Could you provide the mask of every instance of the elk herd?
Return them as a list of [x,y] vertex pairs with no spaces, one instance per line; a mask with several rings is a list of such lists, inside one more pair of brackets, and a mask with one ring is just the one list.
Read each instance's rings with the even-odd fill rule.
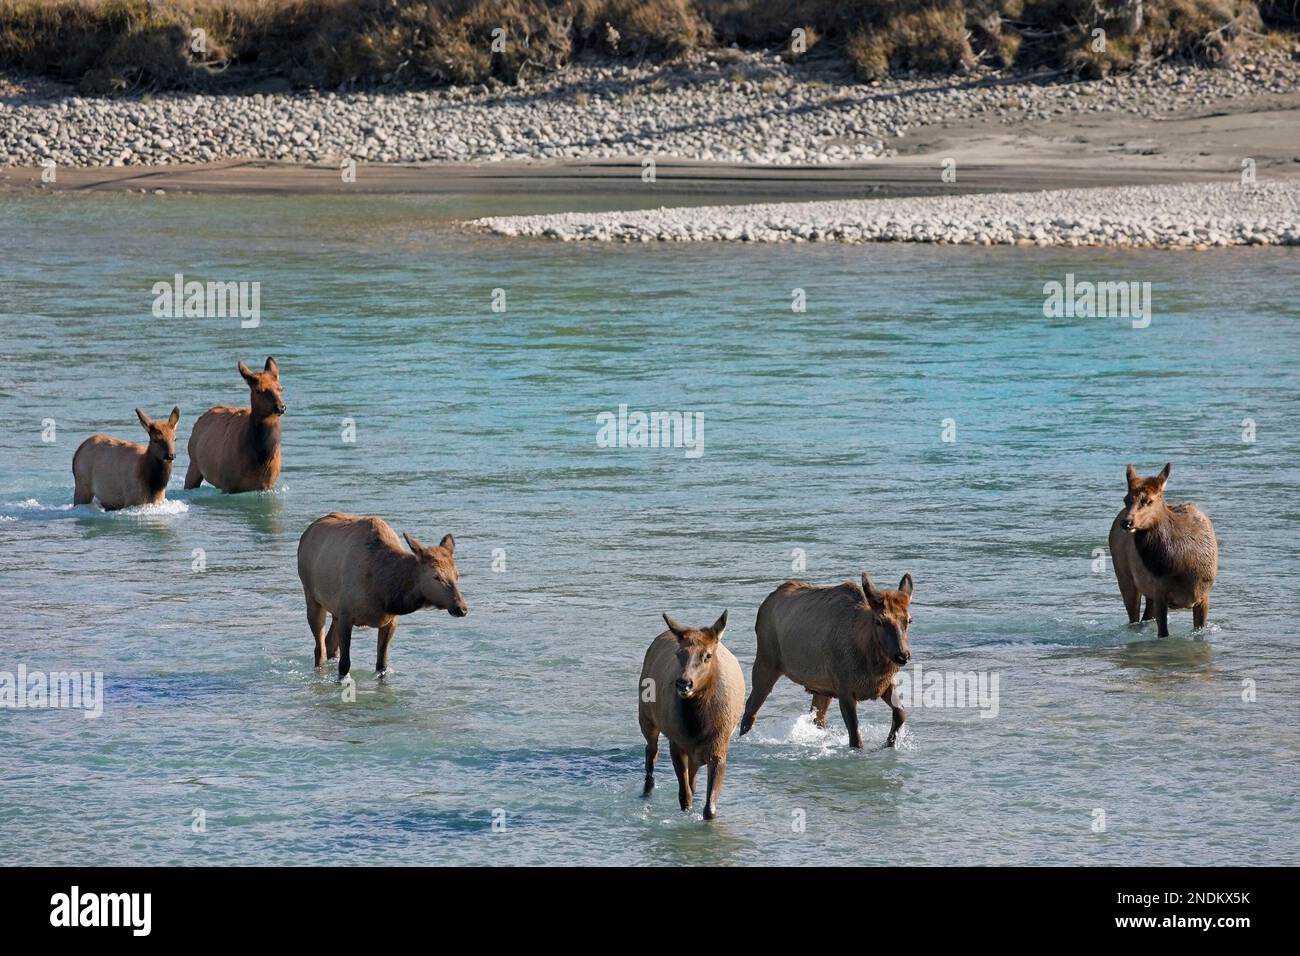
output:
[[[826,587],[788,580],[771,592],[759,607],[755,624],[757,645],[748,698],[740,662],[723,643],[728,612],[705,628],[688,627],[663,614],[666,629],[652,640],[644,656],[638,689],[638,722],[646,742],[644,796],[652,794],[660,735],[667,736],[682,811],[691,808],[699,769],[707,768],[703,818],[715,818],[732,734],[746,735],[782,675],[810,694],[814,723],[824,728],[831,700],[837,700],[851,748],[863,748],[856,704],[878,699],[891,708],[891,725],[884,746],[893,747],[907,715],[895,697],[895,676],[910,660],[912,576],[905,573],[895,590],[880,589],[865,572],[860,579]],[[431,547],[404,533],[405,549],[392,527],[381,518],[332,512],[313,521],[300,536],[297,561],[316,667],[337,658],[339,680],[349,679],[353,629],[377,628],[376,673],[387,673],[389,649],[400,616],[431,607],[461,618],[469,611],[460,587],[452,534]],[[1166,504],[1163,494],[1172,469],[1168,463],[1156,476],[1143,478],[1129,464],[1123,505],[1108,533],[1112,562],[1130,624],[1156,619],[1159,637],[1167,637],[1169,609],[1192,609],[1195,628],[1205,627],[1218,564],[1216,537],[1210,519],[1192,503]],[[249,407],[214,406],[198,417],[190,433],[184,489],[196,489],[205,481],[226,493],[273,490],[281,469],[281,418],[286,412],[277,362],[269,356],[260,372],[237,363],[251,396]],[[152,419],[138,407],[135,412],[150,441],[145,445],[97,433],[81,443],[73,455],[74,505],[98,502],[106,511],[164,502],[175,456],[181,411],[175,406],[166,419]]]

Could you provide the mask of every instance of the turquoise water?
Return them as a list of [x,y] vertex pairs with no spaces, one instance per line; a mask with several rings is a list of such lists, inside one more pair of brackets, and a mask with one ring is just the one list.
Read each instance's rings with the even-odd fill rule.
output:
[[[1299,863],[1300,645],[1297,641],[1298,254],[1258,249],[1197,254],[930,247],[585,246],[513,242],[456,232],[446,219],[500,210],[479,200],[66,196],[8,199],[0,206],[0,397],[0,576],[5,624],[0,669],[103,671],[104,714],[94,721],[68,710],[0,710],[0,857],[41,863],[1152,864]],[[914,706],[897,750],[882,750],[889,710],[877,701],[860,704],[866,751],[852,752],[835,711],[825,733],[810,726],[805,692],[782,681],[749,736],[734,742],[718,821],[679,813],[666,754],[654,798],[642,802],[636,677],[663,610],[699,626],[730,608],[729,643],[750,678],[756,607],[786,577],[838,582],[865,569],[891,586],[907,570],[916,578],[911,670],[997,675],[997,710]],[[403,619],[392,648],[393,677],[374,679],[372,630],[355,639],[356,702],[344,702],[333,675],[315,673],[293,554],[307,522],[333,509],[378,514],[428,542],[454,532],[468,618],[426,611]],[[136,404],[158,417],[179,403],[181,446],[203,408],[248,400],[234,363],[277,356],[285,389],[284,470],[275,493],[232,497],[182,490],[183,451],[164,507],[111,515],[71,506],[71,452],[96,430],[137,440]],[[1189,612],[1173,615],[1171,639],[1128,627],[1111,571],[1093,572],[1131,461],[1147,474],[1172,460],[1171,500],[1195,500],[1216,522],[1222,557],[1208,633],[1193,636]],[[262,325],[244,330],[235,319],[153,319],[150,288],[174,275],[261,282]],[[1077,277],[1152,282],[1155,318],[1145,330],[1122,318],[1044,319],[1042,285]],[[596,415],[619,408],[702,412],[704,452],[598,447]],[[793,288],[806,290],[807,312],[790,311]],[[356,442],[342,441],[342,419],[356,421]]]

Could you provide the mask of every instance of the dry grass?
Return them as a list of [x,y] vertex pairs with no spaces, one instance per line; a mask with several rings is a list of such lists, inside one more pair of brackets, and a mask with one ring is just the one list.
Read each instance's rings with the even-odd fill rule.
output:
[[[1048,64],[1095,76],[1157,57],[1186,57],[1208,62],[1225,60],[1264,24],[1295,30],[1300,0],[1145,0],[1143,28],[1127,36],[1120,0],[697,0],[0,0],[0,67],[79,84],[85,92],[104,93],[130,89],[207,88],[269,77],[283,77],[296,86],[332,88],[354,84],[464,84],[495,78],[508,82],[560,68],[581,54],[665,58],[708,47],[725,58],[727,46],[760,47],[792,57],[790,38],[795,26],[804,29],[807,44],[845,56],[860,79],[871,81],[900,70],[962,72],[980,63],[999,66]],[[1108,32],[1105,51],[1093,50],[1091,31],[1098,26]],[[206,31],[204,50],[190,48],[194,29]]]
[[[1257,36],[1264,26],[1259,8],[1253,0],[1161,0],[1143,5],[1143,23],[1138,31],[1131,34],[1118,2],[1107,5],[1114,15],[1097,19],[1093,13],[1092,0],[1044,0],[1036,5],[1026,3],[1021,18],[1026,30],[1057,30],[1061,40],[1055,52],[1055,62],[1085,76],[1098,76],[1159,58],[1180,58],[1215,64],[1233,60],[1249,36]],[[1099,27],[1105,31],[1105,42],[1100,50],[1091,32]]]

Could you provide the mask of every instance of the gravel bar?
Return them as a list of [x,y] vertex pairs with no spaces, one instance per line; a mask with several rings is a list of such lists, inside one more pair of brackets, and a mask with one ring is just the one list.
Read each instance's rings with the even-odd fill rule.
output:
[[1197,248],[1249,245],[1300,245],[1300,183],[1287,181],[1249,184],[1229,183],[1141,186],[914,198],[666,208],[624,212],[572,213],[478,219],[468,224],[500,236],[549,238],[565,241],[637,242],[742,241],[775,243],[822,241],[856,243],[891,241],[990,245],[1095,246]]

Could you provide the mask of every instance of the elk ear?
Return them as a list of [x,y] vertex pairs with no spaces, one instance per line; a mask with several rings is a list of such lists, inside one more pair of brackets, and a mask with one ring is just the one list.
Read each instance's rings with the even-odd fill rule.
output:
[[455,542],[454,537],[450,534],[446,534],[440,542],[439,546],[445,550],[450,554],[453,554],[455,549]]
[[879,591],[875,587],[870,578],[868,573],[864,571],[861,577],[861,586],[868,603],[873,609],[880,609],[883,605],[883,597]]
[[1126,477],[1128,485],[1131,486],[1135,485],[1140,482],[1140,477],[1132,464],[1128,464],[1126,470]]
[[408,533],[403,532],[403,536],[412,553],[419,555],[423,555],[426,550],[420,542]]
[[910,598],[913,591],[913,581],[910,573],[905,573],[900,582],[898,590]]
[[178,406],[174,406],[168,420],[170,427],[174,428],[178,424],[180,417],[180,412]]
[[256,376],[241,360],[238,364],[238,370],[241,375],[250,385],[256,383]]
[[724,610],[721,615],[707,631],[706,633],[710,634],[715,642],[720,641],[727,625],[728,611]]
[[1171,473],[1171,463],[1167,463],[1157,477],[1162,491]]
[[148,417],[140,408],[136,408],[135,412],[142,426],[147,430],[150,428],[151,423]]
[[679,640],[684,638],[689,630],[678,623],[665,612],[662,615],[668,628]]
[[268,356],[264,366],[264,371],[271,373],[278,381],[279,375],[278,365],[273,357]]

